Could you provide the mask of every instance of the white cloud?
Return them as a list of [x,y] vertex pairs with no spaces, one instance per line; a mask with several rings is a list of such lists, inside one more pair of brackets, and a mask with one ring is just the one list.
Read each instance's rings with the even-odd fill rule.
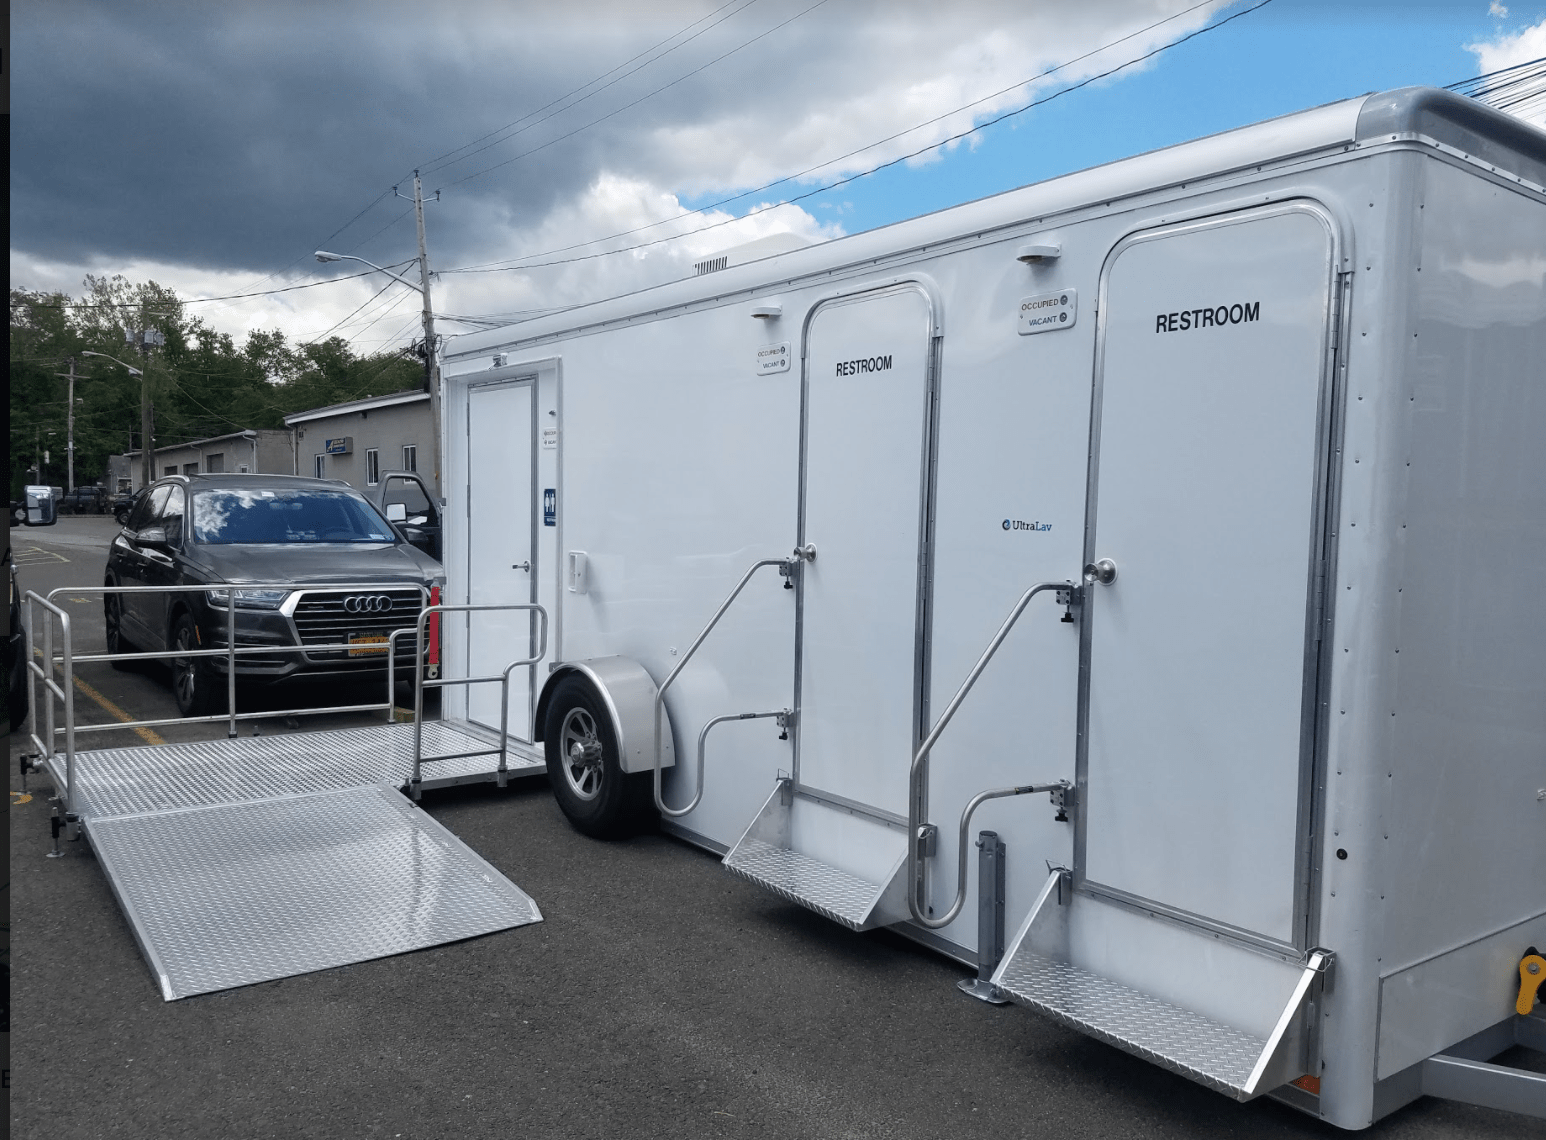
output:
[[[154,279],[190,297],[239,293],[275,266],[304,260],[258,287],[294,284],[348,269],[311,263],[309,249],[406,167],[498,128],[719,8],[720,0],[667,0],[647,8],[623,3],[443,3],[427,32],[419,8],[274,3],[188,20],[185,5],[145,3],[133,18],[93,4],[79,9],[80,19],[27,26],[17,57],[30,61],[12,83],[29,107],[50,106],[49,133],[13,142],[12,284],[77,293],[85,271]],[[845,0],[799,15],[811,0],[755,0],[683,48],[519,137],[427,174],[426,188],[447,188],[428,216],[431,263],[440,268],[531,256],[649,225],[647,232],[598,247],[617,248],[726,221],[727,212],[692,213],[682,206],[802,175],[749,199],[769,205],[741,220],[665,244],[523,273],[445,274],[435,285],[436,308],[446,313],[503,314],[568,305],[687,275],[695,258],[782,229],[820,240],[841,234],[839,204],[777,205],[821,178],[856,173],[922,149],[913,163],[935,161],[940,143],[987,117],[1130,60],[1201,26],[1229,0],[1118,0],[1082,5],[1025,4],[1022,0]],[[398,286],[369,304],[380,283],[368,279],[191,310],[233,336],[272,326],[305,341],[339,323],[365,352],[413,337],[417,297]],[[391,215],[381,207],[330,246],[385,263],[413,253],[411,221],[366,241]],[[147,149],[138,140],[147,105],[177,133],[179,150],[158,149],[154,169],[134,170]],[[160,55],[125,55],[117,19],[165,46]],[[541,144],[552,144],[486,174],[478,173]],[[561,135],[614,111],[618,113],[567,139]],[[1043,80],[1037,74],[1069,60],[1079,61]],[[73,155],[91,155],[89,168],[70,168]],[[682,82],[627,106],[679,76]],[[840,156],[896,135],[859,155]]]
[[[1479,74],[1485,75],[1546,57],[1546,18],[1513,34],[1500,34],[1490,42],[1467,45],[1467,50],[1477,55]],[[1539,126],[1546,127],[1546,101],[1535,99],[1532,108],[1514,112],[1522,118]]]
[[1509,9],[1497,0],[1491,0],[1489,7],[1489,15],[1500,18],[1506,18],[1509,13]]

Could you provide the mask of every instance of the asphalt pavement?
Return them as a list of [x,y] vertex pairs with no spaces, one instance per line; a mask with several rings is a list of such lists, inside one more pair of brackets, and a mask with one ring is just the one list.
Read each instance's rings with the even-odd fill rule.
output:
[[[432,949],[169,1003],[163,1002],[100,867],[84,842],[49,860],[47,781],[33,777],[30,800],[11,795],[12,1126],[15,1135],[60,1140],[93,1137],[637,1137],[912,1138],[1325,1137],[1341,1134],[1270,1100],[1241,1105],[1017,1007],[977,1003],[955,988],[967,970],[887,930],[856,935],[725,872],[714,856],[654,832],[617,842],[591,841],[568,828],[541,779],[427,793],[423,807],[539,902],[544,922]],[[65,519],[54,532],[13,531],[26,589],[99,583],[112,520]],[[1377,1124],[1367,1135],[1383,1138],[1546,1138],[1546,1124],[1467,1106],[1424,1099]],[[119,675],[106,667],[90,684],[122,713],[150,717],[171,704],[164,681],[151,672]],[[100,638],[100,600],[81,601],[82,639]],[[77,706],[103,724],[115,714],[89,697]],[[157,731],[169,740],[210,732],[189,726]],[[339,727],[343,721],[308,717],[304,727]]]

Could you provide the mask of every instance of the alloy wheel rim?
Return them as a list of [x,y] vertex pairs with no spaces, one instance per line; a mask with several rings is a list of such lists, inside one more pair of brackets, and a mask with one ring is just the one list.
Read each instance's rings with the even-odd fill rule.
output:
[[563,771],[570,790],[577,798],[586,801],[594,800],[601,791],[603,750],[594,719],[584,708],[573,708],[565,716],[560,736],[560,742],[563,755]]

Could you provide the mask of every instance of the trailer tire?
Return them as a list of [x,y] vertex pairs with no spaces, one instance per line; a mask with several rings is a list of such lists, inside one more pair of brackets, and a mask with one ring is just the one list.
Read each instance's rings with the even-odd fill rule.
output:
[[584,677],[568,676],[559,681],[548,702],[543,737],[548,773],[555,799],[572,826],[593,838],[618,838],[634,833],[647,820],[652,802],[652,773],[627,774],[621,767],[617,740],[606,705]]

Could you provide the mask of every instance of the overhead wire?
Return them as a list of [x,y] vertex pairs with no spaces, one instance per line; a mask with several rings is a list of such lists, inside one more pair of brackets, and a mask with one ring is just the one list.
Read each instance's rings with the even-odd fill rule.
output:
[[[956,115],[1049,76],[1207,6],[1217,4],[1220,0],[1200,0],[1189,8],[1152,23],[1030,77],[988,94],[947,112],[840,155],[825,159],[798,172],[780,177],[762,185],[695,208],[692,213],[703,213],[768,191],[782,184],[795,181]],[[630,236],[679,221],[683,214],[602,237],[516,258],[503,259],[443,272],[461,272],[493,266],[509,265],[535,257],[544,257]]]
[[[1103,79],[1125,70],[1264,7],[1273,0],[1259,0],[1256,4],[1113,67],[923,147],[803,193],[784,199],[770,208],[790,205],[854,182],[956,142]],[[482,273],[515,272],[587,261],[653,247],[737,223],[745,219],[733,216],[691,230],[617,248],[563,258],[512,265],[470,267],[446,269],[441,273]]]
[[[620,64],[516,120],[422,164],[420,169],[426,173],[457,163],[500,143],[584,102],[647,66],[656,62],[729,19],[755,4],[760,0],[728,0],[728,2]],[[715,16],[736,4],[740,6],[677,44],[647,60],[638,67],[620,75],[550,115],[533,122],[528,121],[620,70],[645,57],[697,25]],[[477,144],[517,127],[521,129],[478,148]]]

